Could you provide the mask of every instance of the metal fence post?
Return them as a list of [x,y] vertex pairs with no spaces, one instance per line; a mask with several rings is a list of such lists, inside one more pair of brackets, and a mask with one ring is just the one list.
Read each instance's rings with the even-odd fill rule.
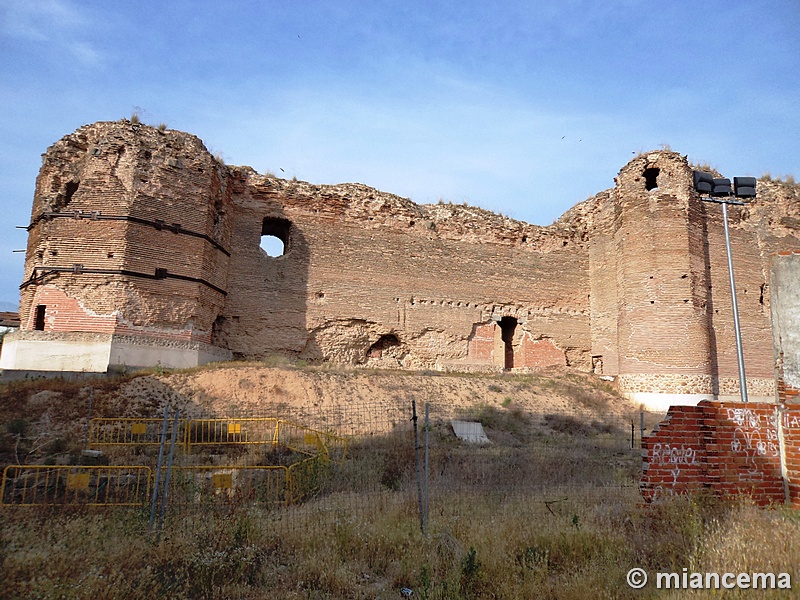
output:
[[424,525],[421,475],[420,452],[419,454],[420,447],[418,441],[418,431],[417,426],[418,418],[416,410],[416,404],[415,400],[412,400],[412,416],[414,435],[414,442],[416,466],[417,478],[417,492],[419,519],[421,532],[425,534]]
[[89,396],[88,408],[87,423],[86,436],[85,441],[84,450],[87,450],[89,446],[91,425],[91,420],[93,397],[93,387],[90,387]]
[[644,433],[645,429],[644,416],[644,411],[641,407],[640,410],[640,440],[641,444],[639,445],[643,444]]
[[171,470],[173,462],[174,452],[179,424],[179,410],[176,409],[174,418],[173,429],[171,437],[170,448],[166,473],[164,480],[164,484],[158,529],[159,533],[163,529],[163,525],[168,498],[168,493]]
[[425,408],[425,457],[424,455],[425,465],[424,500],[424,521],[423,534],[427,535],[428,530],[429,512],[429,436],[430,424],[429,413],[430,405],[426,401]]
[[151,506],[148,531],[152,531],[155,519],[155,514],[160,482],[160,476],[163,459],[164,448],[166,441],[166,434],[168,422],[168,406],[165,406],[164,413],[157,464],[155,479],[152,494]]

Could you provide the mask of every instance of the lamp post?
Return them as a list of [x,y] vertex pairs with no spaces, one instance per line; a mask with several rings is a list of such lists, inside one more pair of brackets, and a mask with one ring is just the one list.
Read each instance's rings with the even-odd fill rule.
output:
[[[731,199],[732,195],[744,199],[756,197],[756,179],[752,177],[734,177],[733,194],[732,192],[730,180],[726,178],[715,178],[709,173],[694,171],[694,189],[701,194],[701,200],[721,204],[722,210],[731,295],[738,363],[741,402],[748,403],[747,387],[742,346],[742,341],[731,249],[727,210],[727,205],[745,205],[744,201]],[[704,192],[709,197],[703,197]]]

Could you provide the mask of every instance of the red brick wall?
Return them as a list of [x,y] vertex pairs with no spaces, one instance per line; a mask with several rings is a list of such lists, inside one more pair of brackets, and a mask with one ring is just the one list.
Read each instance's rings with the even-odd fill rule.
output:
[[[38,288],[34,297],[34,308],[38,305],[46,305],[44,327],[44,332],[86,332],[123,334],[154,338],[161,340],[211,342],[210,333],[189,328],[179,329],[135,326],[125,321],[118,312],[107,314],[96,313],[86,308],[81,301],[68,295],[54,285],[46,285]],[[25,329],[34,330],[35,310],[31,310],[28,316]]]
[[704,467],[706,462],[705,447],[702,429],[704,422],[704,412],[702,407],[681,406],[671,408],[666,418],[651,435],[643,439],[644,468],[641,485],[642,494],[646,501],[656,501],[666,496],[690,492],[705,487]]
[[[53,286],[43,286],[37,289],[33,306],[46,305],[44,327],[44,331],[49,332],[82,331],[88,331],[100,333],[113,333],[117,324],[117,317],[113,314],[94,314],[83,306],[80,301],[67,295],[59,289]],[[24,329],[34,330],[35,310],[31,310],[28,314]]]
[[539,339],[535,339],[525,332],[522,337],[518,350],[515,349],[514,362],[515,367],[531,367],[566,366],[566,354],[556,346],[551,339],[547,338]]
[[785,502],[785,488],[781,468],[783,460],[787,472],[789,489],[789,502],[800,507],[800,408],[786,408],[771,403],[726,403],[703,401],[697,406],[672,406],[667,416],[651,434],[643,439],[643,472],[641,482],[642,496],[648,501],[656,501],[663,497],[706,490],[721,495],[748,494],[760,505]]

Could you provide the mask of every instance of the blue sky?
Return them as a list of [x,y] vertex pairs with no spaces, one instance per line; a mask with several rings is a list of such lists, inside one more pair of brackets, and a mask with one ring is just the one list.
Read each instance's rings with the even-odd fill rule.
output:
[[636,153],[667,146],[728,175],[800,175],[800,4],[795,0],[706,1],[548,0],[533,2],[300,1],[0,0],[0,209],[0,310],[16,307],[23,269],[26,232],[14,226],[28,224],[36,176],[46,147],[85,123],[129,117],[136,110],[144,122],[192,132],[230,164],[244,164],[316,183],[359,182],[427,204],[442,199],[476,205],[536,224],[549,224],[572,205],[613,185],[613,177]]

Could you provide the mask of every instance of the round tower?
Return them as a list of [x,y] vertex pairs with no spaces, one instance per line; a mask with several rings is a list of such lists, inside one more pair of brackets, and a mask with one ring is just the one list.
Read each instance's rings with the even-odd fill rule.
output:
[[46,151],[36,185],[21,294],[21,331],[6,342],[13,346],[4,350],[2,368],[32,370],[97,371],[118,368],[161,365],[171,367],[189,366],[231,356],[227,351],[212,346],[212,328],[225,302],[230,233],[226,213],[230,204],[229,171],[209,154],[201,140],[190,134],[125,121],[88,124],[57,142]]
[[627,395],[654,405],[651,396],[658,396],[666,404],[689,397],[694,400],[713,397],[715,377],[708,309],[710,289],[708,282],[705,206],[694,196],[691,170],[685,157],[669,151],[657,151],[641,155],[624,167],[618,175],[613,195],[616,209],[613,238],[616,251],[617,304],[618,308],[617,331],[619,362],[618,368],[620,387]]

